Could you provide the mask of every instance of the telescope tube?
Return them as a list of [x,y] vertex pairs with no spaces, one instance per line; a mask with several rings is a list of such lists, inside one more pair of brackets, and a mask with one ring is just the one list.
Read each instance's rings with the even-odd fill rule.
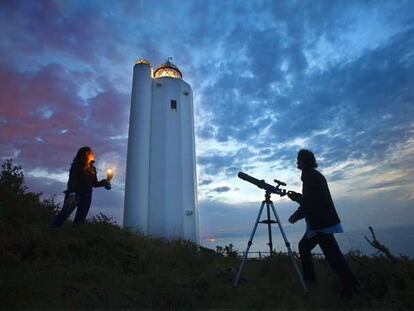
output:
[[238,175],[238,177],[257,186],[258,187],[265,190],[266,191],[280,195],[284,195],[284,191],[273,186],[267,183],[263,180],[259,180],[245,173],[241,172],[239,172]]

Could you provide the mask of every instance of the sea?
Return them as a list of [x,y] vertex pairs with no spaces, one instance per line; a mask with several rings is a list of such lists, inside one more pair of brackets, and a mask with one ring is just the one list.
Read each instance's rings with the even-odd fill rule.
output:
[[[378,241],[389,249],[394,256],[405,256],[414,259],[414,225],[373,229]],[[366,238],[372,241],[372,235],[368,228],[362,229],[349,230],[335,235],[339,245],[343,253],[347,253],[353,251],[357,251],[362,255],[375,256],[378,251],[370,245]],[[233,244],[233,250],[237,250],[241,254],[245,253],[251,233],[242,234],[216,237],[212,236],[202,238],[200,244],[204,247],[216,250],[217,246],[224,247]],[[270,250],[268,245],[269,239],[268,233],[266,229],[262,228],[256,232],[253,238],[248,257],[251,258],[269,255]],[[277,252],[287,252],[287,248],[280,230],[276,226],[272,228],[272,237],[273,249]],[[298,252],[298,243],[304,233],[302,232],[285,232],[286,237],[291,246],[292,251]],[[321,254],[322,252],[318,246],[312,251],[316,254]]]

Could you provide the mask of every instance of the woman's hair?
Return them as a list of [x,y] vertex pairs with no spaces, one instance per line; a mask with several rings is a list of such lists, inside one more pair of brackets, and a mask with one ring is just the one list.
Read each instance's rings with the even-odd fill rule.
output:
[[80,148],[77,153],[74,159],[73,158],[72,166],[74,165],[78,165],[82,167],[85,167],[87,164],[88,157],[87,156],[88,153],[92,152],[92,149],[90,147],[86,146]]
[[317,168],[318,166],[317,162],[316,164],[316,159],[314,153],[309,150],[305,149],[301,149],[298,153],[298,160],[299,160],[303,163],[304,167],[309,168]]

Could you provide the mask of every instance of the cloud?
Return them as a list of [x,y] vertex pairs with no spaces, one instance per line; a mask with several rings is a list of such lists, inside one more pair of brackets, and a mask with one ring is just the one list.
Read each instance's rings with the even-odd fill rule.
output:
[[0,124],[0,142],[13,141],[13,146],[18,152],[18,159],[24,166],[50,169],[68,166],[78,148],[84,145],[90,145],[100,153],[118,152],[126,149],[126,140],[111,140],[110,137],[125,136],[128,126],[128,118],[129,96],[118,91],[106,80],[101,78],[100,91],[93,97],[86,100],[80,97],[82,78],[78,83],[79,72],[68,70],[60,64],[51,64],[40,67],[38,70],[20,71],[10,67],[0,67],[0,102],[1,100],[0,112],[5,121]]
[[[25,168],[30,186],[46,193],[61,193],[66,183],[56,177],[66,173],[78,148],[88,144],[95,150],[99,175],[108,165],[117,168],[112,192],[96,191],[91,212],[105,211],[121,221],[132,69],[135,58],[148,58],[155,66],[171,55],[193,88],[196,118],[197,165],[202,225],[218,232],[241,232],[251,225],[240,225],[255,215],[242,211],[250,206],[236,203],[253,201],[263,193],[235,177],[240,170],[271,182],[274,177],[288,182],[288,186],[300,190],[300,181],[295,162],[297,150],[304,147],[313,149],[341,207],[352,203],[373,206],[376,198],[397,206],[396,213],[407,216],[405,209],[414,199],[409,193],[412,186],[413,95],[414,3],[332,2],[309,3],[267,2],[187,2],[167,1],[160,6],[147,1],[97,2],[68,3],[57,1],[1,1],[0,63],[0,158],[12,157]],[[367,208],[367,212],[380,216],[387,213],[385,208],[379,211]],[[358,218],[344,209],[344,214],[350,221]],[[228,219],[234,216],[235,223],[229,227]]]
[[207,180],[203,180],[197,184],[200,186],[203,186],[211,184],[213,181],[211,180],[205,179]]
[[[8,34],[15,34],[7,38],[9,47],[18,48],[20,53],[22,52],[40,57],[42,53],[58,52],[63,57],[77,58],[93,64],[98,63],[102,57],[117,60],[123,58],[117,46],[124,44],[123,37],[117,35],[117,30],[111,19],[107,18],[103,10],[81,5],[70,5],[57,1],[28,2],[24,1],[15,1],[15,5],[5,5],[2,24],[6,29]],[[112,38],[106,41],[105,38]]]
[[209,191],[213,192],[226,192],[230,191],[231,188],[227,186],[224,186],[220,187],[214,188]]
[[[388,32],[394,35],[381,40],[381,45],[367,50],[359,50],[360,56],[339,66],[333,67],[329,70],[304,74],[301,80],[293,79],[289,82],[282,80],[277,82],[278,86],[272,91],[273,82],[258,75],[253,75],[250,79],[250,88],[263,90],[261,94],[247,91],[243,86],[243,78],[230,78],[240,76],[237,71],[239,67],[237,60],[228,59],[227,71],[219,76],[217,83],[206,88],[206,99],[215,115],[198,132],[202,139],[214,138],[220,142],[232,137],[238,141],[252,144],[261,156],[260,161],[266,162],[278,159],[286,161],[293,160],[298,149],[306,146],[315,150],[327,166],[352,158],[362,158],[377,161],[396,144],[406,141],[412,128],[410,119],[414,113],[412,106],[405,104],[413,101],[408,88],[413,79],[412,72],[413,63],[411,50],[413,46],[412,27],[401,28]],[[215,164],[221,170],[233,166],[239,160],[232,154],[227,154],[218,159],[199,157],[204,160]],[[261,50],[259,40],[266,41],[266,34],[249,37],[252,45],[258,48],[249,54],[253,59],[264,55],[254,53]],[[242,68],[251,72],[268,71],[272,72],[272,67],[263,68],[247,62]],[[267,140],[267,148],[261,148],[261,137]],[[217,174],[218,170],[209,167],[206,173]],[[282,53],[283,47],[275,47],[271,52]],[[254,96],[264,94],[267,100],[260,101]],[[303,50],[307,49],[303,39],[303,44],[294,47]],[[298,145],[289,143],[296,140],[303,140]],[[272,34],[278,37],[280,32],[276,30]],[[277,58],[270,63],[281,63]],[[285,76],[291,71],[288,67]],[[325,30],[325,33],[336,30]],[[239,33],[240,38],[244,33]],[[396,107],[400,107],[397,113]]]

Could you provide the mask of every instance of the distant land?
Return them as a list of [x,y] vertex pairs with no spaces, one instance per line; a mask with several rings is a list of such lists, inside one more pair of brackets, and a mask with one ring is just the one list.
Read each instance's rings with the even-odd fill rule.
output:
[[[384,228],[374,228],[378,240],[387,246],[393,254],[397,256],[402,255],[414,258],[414,224]],[[336,234],[337,239],[343,252],[348,252],[352,250],[358,250],[367,255],[372,255],[376,253],[375,249],[371,247],[365,239],[364,235],[371,239],[371,235],[367,225],[366,229],[345,230],[345,232],[340,234]],[[205,237],[201,239],[201,245],[208,248],[215,249],[217,245],[222,246],[233,244],[234,249],[243,252],[246,248],[251,232],[244,234],[238,234],[215,237]],[[252,244],[251,252],[269,252],[267,244],[268,240],[267,230],[263,227],[259,227]],[[273,243],[275,250],[285,252],[286,248],[282,237],[278,228],[273,227]],[[288,240],[291,244],[293,250],[297,252],[297,245],[304,233],[290,232],[291,227],[287,227],[285,230]],[[321,251],[318,246],[314,251],[319,254]]]

